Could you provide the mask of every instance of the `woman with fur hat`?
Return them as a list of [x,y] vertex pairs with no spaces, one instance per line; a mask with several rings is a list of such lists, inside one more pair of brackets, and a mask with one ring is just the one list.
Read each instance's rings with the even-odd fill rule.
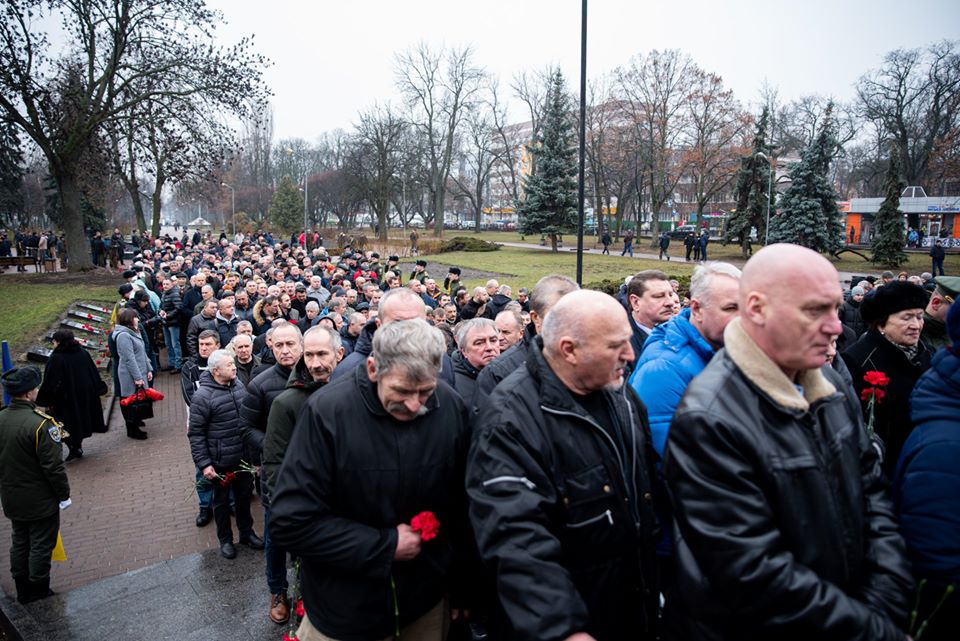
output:
[[[883,468],[890,479],[904,443],[912,428],[909,412],[909,397],[918,379],[929,368],[932,354],[928,346],[919,339],[923,325],[923,313],[928,301],[928,294],[923,288],[905,281],[892,281],[864,297],[860,309],[863,320],[870,327],[859,340],[844,351],[842,356],[852,376],[855,390],[858,394],[873,386],[864,380],[865,373],[874,371],[883,372],[890,380],[883,390],[884,396],[874,407],[874,430],[885,445]],[[862,404],[865,412],[869,401],[863,400]]]

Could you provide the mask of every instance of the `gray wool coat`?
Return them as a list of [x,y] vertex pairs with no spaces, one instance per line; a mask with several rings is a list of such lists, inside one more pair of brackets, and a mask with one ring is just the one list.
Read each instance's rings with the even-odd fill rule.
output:
[[146,387],[150,386],[146,376],[152,370],[140,334],[124,326],[118,325],[113,332],[119,358],[117,373],[120,385],[121,398],[129,396],[136,391],[135,380],[143,380]]

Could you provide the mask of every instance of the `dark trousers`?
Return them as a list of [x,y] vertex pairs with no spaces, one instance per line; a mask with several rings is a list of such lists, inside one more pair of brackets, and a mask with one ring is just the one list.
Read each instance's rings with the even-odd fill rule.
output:
[[266,564],[265,572],[269,590],[271,594],[277,594],[286,593],[288,586],[286,562],[286,551],[275,544],[270,535],[269,519],[270,515],[270,505],[268,497],[264,497],[264,549]]
[[689,262],[691,258],[691,254],[693,250],[693,246],[692,245],[691,245],[686,246],[685,260]]
[[235,500],[235,513],[240,539],[243,539],[253,532],[253,521],[250,508],[250,504],[252,493],[252,477],[249,473],[238,472],[238,468],[217,468],[218,474],[225,475],[230,471],[237,472],[235,479],[231,484],[225,487],[217,480],[213,481],[213,509],[219,543],[232,542],[233,538],[230,519],[230,490],[233,489]]
[[11,574],[14,579],[27,580],[35,582],[49,579],[51,563],[51,555],[55,547],[60,524],[59,508],[53,515],[40,519],[28,521],[12,520],[12,542],[10,550]]
[[932,262],[932,272],[933,276],[944,276],[943,260],[938,260],[934,259]]

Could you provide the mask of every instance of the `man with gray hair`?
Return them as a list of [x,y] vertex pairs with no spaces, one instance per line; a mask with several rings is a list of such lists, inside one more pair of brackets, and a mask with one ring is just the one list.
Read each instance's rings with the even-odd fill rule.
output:
[[244,450],[239,424],[239,409],[244,400],[245,388],[236,382],[236,367],[233,353],[219,348],[208,357],[208,370],[201,375],[199,388],[194,394],[191,402],[188,434],[193,460],[207,483],[213,486],[213,514],[216,525],[221,555],[228,559],[234,559],[236,555],[230,521],[230,495],[232,490],[240,543],[254,549],[263,549],[265,543],[254,532],[250,504],[253,487],[252,476],[239,472]]
[[[516,344],[522,339],[524,330],[523,320],[520,311],[513,309],[503,309],[496,317],[494,322],[499,333],[499,340],[501,352],[502,352]],[[519,306],[519,302],[514,304]]]
[[[454,390],[438,378],[446,349],[440,332],[417,317],[407,320],[394,319],[377,330],[367,361],[310,396],[300,414],[273,492],[271,535],[277,543],[301,558],[303,602],[306,613],[296,635],[302,639],[382,639],[397,635],[402,639],[441,641],[446,626],[444,600],[449,595],[451,608],[470,607],[459,601],[461,586],[477,577],[470,567],[453,573],[453,561],[469,555],[470,531],[466,521],[466,498],[463,489],[464,461],[469,441],[467,410]],[[414,527],[426,510],[440,523],[436,540],[427,543],[433,532]]]
[[493,391],[497,384],[525,363],[530,343],[539,332],[543,322],[551,308],[565,295],[580,288],[577,284],[567,276],[553,274],[540,278],[530,295],[530,322],[524,330],[523,336],[518,343],[492,362],[478,376],[474,402],[477,409]]
[[526,363],[497,386],[480,413],[468,460],[466,485],[470,500],[470,515],[481,557],[496,579],[497,592],[506,620],[498,638],[580,641],[654,638],[659,600],[654,553],[656,520],[653,509],[654,454],[650,444],[645,407],[630,387],[622,384],[626,364],[633,359],[632,331],[623,306],[605,293],[584,290],[571,292],[557,302],[542,323],[540,336],[531,342]]
[[472,407],[477,377],[481,370],[500,354],[499,332],[494,321],[487,318],[474,318],[461,322],[455,329],[455,341],[457,347],[452,356],[457,391],[468,407]]
[[512,301],[511,297],[512,291],[511,287],[508,285],[501,285],[497,290],[497,292],[491,298],[487,305],[489,312],[489,318],[494,319],[504,309],[506,305]]
[[235,360],[237,368],[237,377],[241,384],[246,388],[252,378],[253,373],[260,365],[260,358],[253,353],[253,341],[250,335],[238,333],[230,342],[230,347],[235,355]]

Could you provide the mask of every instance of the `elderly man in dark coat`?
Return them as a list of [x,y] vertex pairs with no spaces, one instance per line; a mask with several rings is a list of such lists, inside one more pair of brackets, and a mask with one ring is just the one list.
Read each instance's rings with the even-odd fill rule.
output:
[[108,392],[106,384],[101,378],[92,358],[75,339],[71,330],[61,329],[53,334],[55,348],[46,366],[37,401],[38,405],[45,406],[56,419],[61,422],[69,435],[64,439],[69,451],[66,461],[83,457],[82,441],[93,434],[106,432],[100,397]]

